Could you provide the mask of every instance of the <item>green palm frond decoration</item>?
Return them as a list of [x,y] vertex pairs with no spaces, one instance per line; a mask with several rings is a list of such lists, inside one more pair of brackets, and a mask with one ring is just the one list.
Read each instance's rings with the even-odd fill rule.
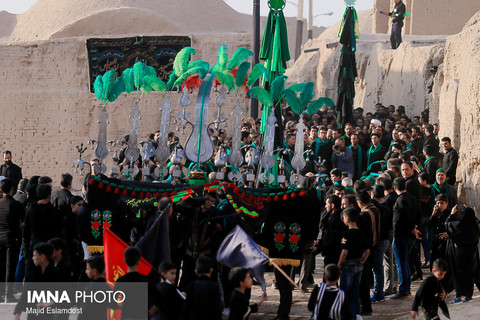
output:
[[237,87],[241,87],[245,82],[247,75],[251,65],[250,62],[244,61],[246,62],[241,63],[237,70],[235,78],[235,84]]
[[314,85],[311,81],[306,83],[300,83],[292,85],[283,91],[282,95],[285,99],[292,110],[296,114],[300,114],[304,112],[308,114],[314,114],[325,105],[330,106],[335,106],[333,100],[327,97],[321,97],[316,100],[311,102],[311,100],[314,96]]
[[247,93],[247,97],[251,99],[252,98],[256,98],[261,103],[265,106],[271,107],[273,105],[273,101],[269,92],[263,88],[261,87],[255,87],[250,89],[249,89]]
[[[153,90],[161,92],[166,90],[166,86],[164,82],[157,77],[157,73],[154,67],[148,66],[141,62],[136,62],[133,67],[133,72],[129,71],[126,69],[127,73],[126,76],[128,76],[130,80],[133,78],[133,86],[139,91],[147,93],[151,92]],[[128,88],[131,89],[131,83],[132,82],[128,82]],[[127,88],[127,83],[124,87]],[[132,73],[134,74],[132,78]]]
[[310,103],[307,108],[305,112],[308,114],[312,115],[314,114],[324,106],[335,107],[334,101],[330,98],[326,97],[321,97],[316,100]]
[[123,79],[120,75],[115,81],[116,74],[115,70],[111,70],[102,75],[98,75],[94,83],[94,88],[95,94],[97,99],[103,101],[104,103],[111,102],[115,101],[121,93],[125,92],[125,88]]
[[195,49],[189,47],[185,47],[175,56],[173,71],[170,75],[166,85],[166,90],[172,90],[174,86],[180,86],[184,82],[190,77],[198,75],[202,80],[206,75],[209,68],[209,63],[202,60],[198,60],[193,62],[189,62],[190,56],[195,54]]
[[228,70],[232,70],[240,65],[251,57],[253,57],[253,52],[243,47],[240,47],[233,53],[231,58],[228,62],[227,68]]
[[[236,80],[231,71],[242,65],[248,59],[253,56],[253,52],[243,47],[237,49],[229,60],[228,55],[228,48],[224,43],[220,48],[218,54],[218,61],[209,71],[218,81],[230,90],[235,90],[235,85],[240,88],[243,84],[248,70],[243,69],[239,75],[237,69],[237,76],[243,77],[242,79]],[[242,68],[247,68],[244,64]]]
[[268,72],[268,71],[262,63],[257,63],[253,68],[249,75],[248,76],[247,83],[247,87],[252,87],[255,82],[261,77],[266,75]]
[[314,86],[312,82],[305,83],[301,83],[292,85],[283,92],[283,96],[292,110],[296,114],[300,114],[305,111],[309,102],[313,98],[314,94]]
[[265,106],[269,107],[273,106],[274,101],[276,101],[282,98],[282,94],[285,90],[284,89],[284,85],[287,78],[286,76],[277,76],[272,83],[270,87],[269,91],[268,91],[261,87],[253,87],[247,91],[247,97],[250,98],[254,97],[258,99],[260,103],[261,103]]
[[133,68],[126,68],[122,73],[123,83],[124,81],[125,92],[129,93],[135,90],[134,87],[134,77]]

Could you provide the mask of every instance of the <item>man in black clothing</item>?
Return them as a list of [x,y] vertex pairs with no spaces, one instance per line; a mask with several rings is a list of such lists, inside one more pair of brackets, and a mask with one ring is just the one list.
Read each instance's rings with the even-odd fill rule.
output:
[[71,209],[70,204],[70,198],[73,196],[71,192],[73,177],[69,173],[65,173],[61,175],[61,179],[60,183],[61,185],[61,189],[53,191],[51,197],[51,202],[54,207],[59,211],[61,217],[63,218],[69,213]]
[[340,246],[341,239],[345,228],[345,226],[341,218],[341,199],[335,195],[331,194],[327,196],[325,205],[326,211],[320,222],[320,228],[322,231],[321,248],[324,259],[324,265],[326,266],[331,263],[336,264],[339,259],[341,251]]
[[195,271],[199,278],[191,283],[187,290],[184,317],[185,320],[222,320],[222,305],[220,295],[220,290],[218,284],[210,278],[213,271],[213,267],[212,260],[205,256],[198,258],[195,265]]
[[[388,295],[396,293],[396,285],[398,281],[398,274],[397,274],[394,262],[394,257],[392,245],[393,239],[393,224],[391,221],[392,225],[392,229],[389,233],[389,245],[386,250],[384,256],[385,280],[385,285],[384,289],[385,295]],[[395,203],[398,196],[393,189],[392,179],[387,178],[383,177],[379,177],[377,180],[377,184],[384,187],[384,193],[385,195],[383,204],[392,212],[392,219],[393,217],[393,207]]]
[[139,283],[145,283],[146,288],[148,281],[148,277],[139,273],[138,268],[140,264],[141,256],[141,250],[135,247],[129,247],[124,252],[124,260],[127,265],[127,273],[116,280],[114,291],[118,291],[125,292],[125,300],[122,305],[122,319],[147,319],[147,313],[139,314],[139,306],[146,303],[148,300],[149,292],[152,296],[155,291],[153,284],[149,286],[149,291],[143,291],[135,290],[136,288],[140,289],[142,287]]
[[423,153],[426,159],[423,165],[423,171],[427,173],[428,175],[427,183],[429,184],[433,184],[435,182],[435,178],[436,172],[438,168],[438,163],[437,159],[434,154],[434,148],[431,146],[425,146],[423,149]]
[[[372,144],[368,151],[367,158],[367,171],[369,167],[370,168],[369,172],[376,172],[380,171],[382,167],[381,163],[376,162],[384,160],[385,155],[387,151],[387,149],[382,145],[380,141],[380,136],[375,133],[371,135],[371,140]],[[373,166],[371,165],[374,164]]]
[[13,198],[23,205],[25,209],[26,207],[28,198],[27,189],[27,185],[29,180],[25,178],[22,178],[19,183],[18,186],[17,192],[14,194]]
[[[19,253],[22,232],[20,226],[21,222],[24,218],[24,207],[12,197],[14,186],[13,182],[8,179],[4,179],[1,183],[1,189],[4,195],[2,199],[0,199],[0,284],[7,283],[6,288],[6,296],[7,300],[11,300],[13,297],[13,290],[12,285],[15,279],[15,271]],[[5,295],[5,287],[0,285],[0,300],[3,300],[3,296]]]
[[458,163],[458,154],[453,148],[449,137],[444,137],[441,141],[443,147],[445,152],[443,159],[442,168],[445,170],[447,178],[447,183],[453,186],[456,181],[456,171]]
[[371,297],[371,301],[380,301],[384,300],[384,262],[384,255],[390,244],[393,238],[392,221],[392,210],[386,206],[384,197],[385,191],[384,187],[378,184],[377,184],[372,187],[372,204],[380,211],[380,234],[377,248],[374,252],[373,260],[374,286],[373,293]]
[[438,152],[439,144],[436,138],[435,139],[434,129],[433,125],[429,124],[428,124],[425,129],[425,137],[424,142],[422,148],[422,152],[426,146],[431,146],[433,149],[433,156],[438,157]]
[[12,162],[12,156],[11,151],[6,150],[3,155],[5,163],[4,164],[0,166],[0,176],[3,176],[7,178],[11,179],[14,184],[15,191],[19,182],[22,178],[22,172],[20,167],[13,163]]
[[[58,274],[52,262],[52,257],[54,249],[52,244],[44,242],[38,242],[33,248],[33,264],[34,266],[26,279],[26,285],[28,288],[28,282],[41,282],[43,283],[58,282]],[[29,304],[27,298],[27,287],[23,292],[19,301],[15,307],[14,314],[14,320],[20,320],[20,314],[28,307],[36,308],[36,304]],[[27,318],[29,320],[33,320],[52,319],[52,315],[46,313],[43,308],[43,314],[28,313]]]
[[410,295],[411,276],[410,272],[409,257],[410,251],[413,246],[416,234],[416,231],[414,221],[418,207],[416,198],[406,191],[406,179],[398,177],[394,181],[394,186],[395,190],[398,195],[393,211],[393,230],[394,236],[393,243],[393,247],[399,279],[399,293],[392,298],[401,298]]
[[391,211],[393,211],[393,207],[395,203],[398,196],[394,191],[392,182],[390,179],[383,177],[378,177],[375,183],[384,187],[384,200],[385,200],[383,204],[388,207]]
[[413,196],[414,196],[418,204],[419,207],[420,205],[420,201],[422,193],[422,189],[416,173],[414,171],[412,162],[408,161],[405,161],[407,162],[402,163],[401,168],[402,177],[405,179],[406,183],[406,191]]
[[392,19],[392,27],[390,40],[392,49],[396,49],[402,43],[402,39],[401,34],[403,25],[404,15],[406,11],[405,4],[400,0],[394,0],[395,6],[392,12],[389,13],[389,15]]
[[414,151],[417,156],[421,153],[423,145],[423,136],[421,136],[421,131],[418,126],[414,126],[411,128],[412,132],[411,146],[410,149],[412,149]]
[[57,211],[50,202],[51,194],[51,186],[45,184],[37,185],[36,192],[38,201],[30,206],[27,211],[25,218],[25,222],[23,235],[26,247],[24,249],[29,249],[26,254],[27,260],[27,278],[32,265],[31,259],[34,246],[38,243],[42,242],[46,242],[51,239],[57,237],[62,237],[63,223]]
[[360,285],[360,291],[361,311],[362,315],[367,315],[372,313],[370,294],[370,288],[373,284],[374,280],[373,271],[373,262],[376,250],[379,243],[381,218],[379,210],[372,204],[370,197],[367,191],[362,191],[357,193],[356,197],[358,206],[360,207],[361,211],[357,224],[359,229],[362,230],[366,237],[369,251],[370,249],[370,254],[364,264]]
[[[401,169],[403,178],[406,179],[406,191],[415,198],[417,202],[417,206],[418,210],[415,215],[412,215],[412,218],[415,225],[415,228],[420,225],[421,221],[420,209],[421,205],[422,191],[422,187],[418,179],[418,175],[413,169],[413,163],[407,161],[401,165]],[[410,265],[411,269],[410,271],[413,276],[413,280],[421,280],[423,279],[421,267],[420,255],[418,251],[416,245],[409,249],[410,257]],[[426,149],[431,149],[431,146],[427,146]]]

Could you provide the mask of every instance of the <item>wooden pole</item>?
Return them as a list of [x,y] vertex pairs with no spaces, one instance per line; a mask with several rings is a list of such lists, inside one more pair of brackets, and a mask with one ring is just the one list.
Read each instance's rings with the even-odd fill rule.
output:
[[[254,57],[252,67],[259,62],[260,40],[260,0],[253,0],[253,47]],[[259,107],[258,100],[252,97],[251,102],[250,116],[256,120],[258,116]],[[258,86],[259,83],[257,79],[254,86]]]
[[295,288],[299,289],[300,292],[306,296],[308,295],[304,292],[304,291],[299,288],[297,284],[293,281],[277,263],[272,260],[270,260],[270,263],[286,278]]

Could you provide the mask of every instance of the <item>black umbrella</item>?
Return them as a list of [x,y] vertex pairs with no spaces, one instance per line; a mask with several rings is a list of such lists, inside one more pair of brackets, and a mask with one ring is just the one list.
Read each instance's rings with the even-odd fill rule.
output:
[[339,42],[343,45],[339,61],[338,70],[339,69],[337,91],[338,95],[336,107],[337,113],[337,122],[341,127],[347,123],[353,123],[353,105],[355,94],[354,84],[357,73],[355,56],[356,46],[356,38],[358,38],[358,21],[357,14],[353,6],[348,6],[345,11],[341,28],[339,34],[340,40]]

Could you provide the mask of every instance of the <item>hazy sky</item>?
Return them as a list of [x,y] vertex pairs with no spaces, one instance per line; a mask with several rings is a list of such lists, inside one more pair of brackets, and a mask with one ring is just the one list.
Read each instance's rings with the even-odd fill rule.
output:
[[[331,16],[322,15],[314,18],[314,25],[319,26],[328,26],[340,20],[345,8],[344,0],[313,0],[313,15],[332,12],[335,13]],[[9,12],[18,14],[24,12],[30,8],[37,0],[0,0],[0,11],[5,10]],[[252,13],[253,0],[223,0],[237,11],[244,13]],[[297,16],[297,6],[298,0],[289,0],[284,10],[285,16]],[[363,10],[373,8],[373,0],[357,0],[355,7],[358,10]],[[268,13],[267,0],[260,0],[261,6],[261,15],[267,15]],[[304,0],[304,16],[307,18],[308,0]],[[200,1],[210,1],[208,0],[197,0]],[[180,3],[181,3],[181,0],[176,0]]]

